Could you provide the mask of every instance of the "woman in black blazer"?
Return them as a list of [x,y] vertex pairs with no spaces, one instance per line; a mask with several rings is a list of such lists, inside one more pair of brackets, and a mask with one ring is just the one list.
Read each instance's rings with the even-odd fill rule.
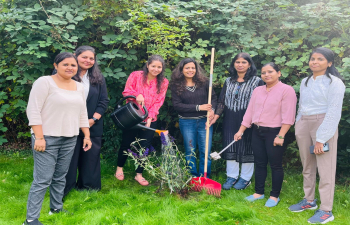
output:
[[[79,190],[101,190],[100,152],[103,129],[103,121],[102,117],[106,110],[109,102],[105,79],[99,69],[96,57],[95,49],[89,46],[79,46],[75,52],[81,72],[73,77],[73,79],[83,84],[86,99],[90,130],[90,136],[92,144],[91,148],[88,152],[83,151],[83,141],[84,137],[81,131],[79,135],[73,156],[71,161],[69,170],[66,176],[66,184],[64,192],[65,197],[73,187]],[[77,180],[77,169],[79,173]]]

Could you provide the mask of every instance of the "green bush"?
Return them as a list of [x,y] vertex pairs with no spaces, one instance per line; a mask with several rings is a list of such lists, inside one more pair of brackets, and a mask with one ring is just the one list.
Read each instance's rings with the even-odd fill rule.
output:
[[[288,0],[271,1],[267,0],[215,0],[209,1],[201,0],[187,1],[173,0],[163,1],[117,0],[113,1],[93,0],[88,1],[46,0],[35,2],[27,0],[6,0],[1,2],[0,27],[0,108],[0,145],[6,142],[14,143],[28,141],[29,133],[25,111],[29,92],[33,81],[40,76],[50,74],[54,56],[60,51],[73,51],[78,45],[91,45],[97,49],[99,62],[107,82],[110,99],[109,113],[121,95],[128,74],[133,70],[140,69],[150,54],[161,54],[166,60],[167,67],[166,75],[169,79],[173,67],[184,57],[193,57],[200,61],[208,72],[211,46],[216,48],[214,75],[215,89],[218,94],[228,74],[227,70],[233,56],[239,52],[244,51],[252,55],[258,67],[267,62],[274,61],[281,67],[284,82],[294,87],[297,92],[302,78],[308,75],[308,58],[312,48],[322,46],[330,48],[337,54],[336,66],[345,78],[348,88],[350,79],[350,10],[348,3],[338,0],[299,5]],[[350,157],[350,144],[347,139],[350,133],[349,90],[347,87],[340,127],[339,148],[338,160],[340,171],[349,169]],[[178,128],[177,116],[172,107],[169,92],[158,117],[162,126],[170,130],[180,144],[181,138]],[[115,128],[111,120],[106,115],[104,138],[104,157],[114,157],[115,150],[119,145],[121,132]],[[299,162],[297,147],[294,141],[289,147],[287,153],[288,157],[287,165],[293,165]],[[221,122],[215,125],[214,151],[221,147]],[[295,136],[291,135],[292,142]]]

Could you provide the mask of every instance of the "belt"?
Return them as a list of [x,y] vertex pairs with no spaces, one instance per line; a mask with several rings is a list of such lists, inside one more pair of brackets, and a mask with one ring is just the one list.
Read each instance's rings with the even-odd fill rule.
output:
[[278,131],[282,128],[280,127],[267,127],[261,126],[254,124],[253,123],[253,127],[258,130],[267,131]]

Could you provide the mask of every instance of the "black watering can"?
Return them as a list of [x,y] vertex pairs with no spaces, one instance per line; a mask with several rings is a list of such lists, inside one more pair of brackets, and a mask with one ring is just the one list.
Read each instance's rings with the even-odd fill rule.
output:
[[165,132],[165,130],[158,130],[148,127],[146,127],[144,122],[141,121],[144,121],[148,116],[148,112],[147,108],[143,105],[144,113],[141,109],[135,102],[130,102],[121,107],[121,105],[125,99],[132,98],[136,100],[135,96],[130,95],[123,98],[117,102],[117,105],[114,110],[110,115],[112,119],[117,126],[118,127],[123,130],[138,129],[146,129],[154,131],[160,134],[161,132]]

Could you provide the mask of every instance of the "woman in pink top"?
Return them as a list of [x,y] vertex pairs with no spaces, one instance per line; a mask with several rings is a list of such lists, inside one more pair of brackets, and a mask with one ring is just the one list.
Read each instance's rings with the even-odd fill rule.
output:
[[[135,71],[131,73],[126,83],[125,88],[122,94],[125,96],[131,95],[136,96],[137,103],[148,108],[148,117],[145,121],[147,127],[156,128],[157,122],[157,116],[159,113],[159,109],[163,104],[168,86],[168,80],[164,77],[165,65],[164,59],[158,55],[152,55],[148,60],[143,69],[143,71]],[[130,149],[130,144],[137,138],[145,140],[140,141],[140,145],[144,148],[148,148],[150,145],[155,131],[143,130],[125,130],[123,132],[121,145],[118,154],[117,170],[116,171],[115,176],[119,181],[124,179],[123,167],[128,157],[125,153],[126,149]],[[135,180],[145,187],[149,182],[142,177],[143,167],[139,166],[136,170]]]
[[282,164],[282,159],[283,153],[286,148],[284,141],[285,135],[290,128],[294,123],[295,119],[297,98],[294,89],[290,86],[279,81],[281,73],[276,64],[270,62],[262,67],[261,76],[266,85],[258,87],[254,90],[246,112],[243,118],[242,124],[239,130],[234,136],[234,140],[240,140],[245,130],[253,125],[252,146],[256,166],[255,173],[255,193],[245,198],[249,201],[253,201],[264,198],[264,189],[267,172],[267,164],[269,161],[272,172],[272,190],[270,193],[270,197],[264,206],[271,207],[276,206],[280,200],[279,197],[283,181],[284,174]]

